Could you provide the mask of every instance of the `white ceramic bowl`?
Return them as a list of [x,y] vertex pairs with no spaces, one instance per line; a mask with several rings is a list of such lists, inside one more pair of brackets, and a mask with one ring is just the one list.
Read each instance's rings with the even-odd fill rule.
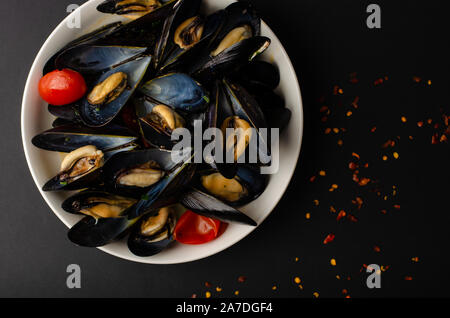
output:
[[[57,174],[60,163],[60,156],[56,153],[40,150],[31,144],[32,137],[45,130],[50,128],[54,119],[47,111],[46,105],[38,95],[38,82],[42,74],[43,66],[52,55],[70,41],[101,26],[114,21],[121,20],[119,16],[102,14],[96,11],[96,7],[103,0],[90,0],[79,8],[82,22],[81,29],[72,29],[67,26],[67,21],[73,18],[74,13],[66,18],[53,32],[48,38],[42,47],[35,60],[30,71],[23,96],[21,126],[23,143],[27,161],[34,180],[45,201],[65,225],[69,227],[73,226],[81,218],[64,212],[61,207],[62,201],[67,197],[67,193],[44,193],[41,189],[42,185],[53,176]],[[292,118],[288,128],[282,133],[279,150],[280,154],[280,165],[279,172],[271,177],[268,187],[261,197],[241,210],[261,224],[278,203],[285,191],[292,177],[297,163],[301,145],[303,129],[303,113],[301,96],[297,78],[289,57],[278,39],[268,26],[263,21],[262,26],[262,34],[270,38],[272,43],[269,49],[263,54],[263,58],[278,65],[281,75],[281,82],[278,91],[285,98],[287,105],[292,112]],[[116,242],[100,249],[105,252],[132,261],[154,264],[172,264],[193,261],[213,255],[233,245],[252,232],[256,228],[238,224],[230,224],[225,233],[214,241],[207,244],[196,246],[183,245],[176,243],[158,255],[146,258],[141,258],[134,255],[128,250],[125,242]],[[233,0],[205,0],[203,5],[207,12],[212,12],[224,8],[233,2]]]

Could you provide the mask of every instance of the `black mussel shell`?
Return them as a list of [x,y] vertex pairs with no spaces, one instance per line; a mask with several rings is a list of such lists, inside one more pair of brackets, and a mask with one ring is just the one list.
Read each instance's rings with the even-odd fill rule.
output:
[[257,56],[265,51],[269,46],[271,41],[268,37],[257,36],[239,42],[228,48],[216,56],[214,57],[208,55],[200,58],[190,66],[189,73],[196,79],[203,83],[208,83],[232,73],[246,64]]
[[204,192],[195,189],[191,189],[183,194],[180,199],[180,203],[186,208],[196,213],[204,216],[214,218],[226,222],[235,222],[253,226],[257,226],[256,222],[245,214],[210,195]]
[[61,182],[60,178],[60,174],[59,174],[48,181],[46,183],[43,187],[43,191],[47,192],[54,191],[67,191],[78,190],[86,188],[97,185],[101,184],[101,176],[102,172],[101,168],[98,168],[93,171],[81,177],[76,180],[68,182]]
[[137,141],[138,137],[132,132],[126,128],[115,125],[111,125],[100,128],[91,128],[74,124],[68,124],[48,130],[36,136],[32,139],[32,143],[37,147],[45,150],[63,152],[70,152],[87,145],[92,145],[104,152],[113,149],[125,146]]
[[173,241],[173,234],[176,221],[175,216],[172,212],[167,222],[163,228],[155,234],[151,236],[146,236],[142,234],[140,229],[143,222],[147,221],[149,218],[154,216],[154,213],[149,213],[141,218],[140,220],[133,228],[128,239],[128,246],[131,252],[135,255],[142,257],[147,257],[155,255],[159,253],[168,247]]
[[290,110],[285,107],[285,102],[283,98],[277,94],[272,91],[259,91],[253,95],[260,106],[267,120],[268,125],[272,128],[277,128],[281,130],[287,127],[290,121],[292,114]]
[[122,24],[121,22],[116,22],[107,25],[95,31],[82,36],[79,38],[69,43],[60,50],[49,59],[44,67],[43,72],[44,75],[56,69],[56,60],[59,56],[62,53],[68,49],[73,48],[77,46],[82,45],[92,44],[96,42],[100,39],[114,32],[119,29]]
[[48,105],[48,111],[54,116],[65,120],[69,122],[80,124],[82,123],[82,122],[79,111],[79,105],[76,103],[72,103],[74,104],[64,105],[60,106]]
[[126,217],[110,218],[102,218],[98,219],[88,216],[82,219],[69,230],[68,237],[72,242],[80,246],[87,247],[102,247],[112,242],[120,236],[138,220],[130,220]]
[[275,65],[268,62],[257,60],[253,60],[252,62],[242,68],[232,75],[232,79],[238,82],[251,92],[257,92],[263,90],[273,90],[277,88],[280,82],[280,74],[278,69]]

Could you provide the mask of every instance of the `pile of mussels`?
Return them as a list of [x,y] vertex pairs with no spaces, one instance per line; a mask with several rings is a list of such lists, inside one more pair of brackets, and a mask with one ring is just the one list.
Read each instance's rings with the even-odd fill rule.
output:
[[127,16],[131,20],[107,25],[68,44],[51,58],[45,66],[44,73],[66,68],[78,71],[86,80],[89,92],[81,100],[69,105],[57,106],[49,105],[48,112],[57,117],[52,128],[33,138],[33,145],[45,150],[68,153],[62,161],[60,172],[43,186],[43,191],[82,190],[63,202],[62,207],[66,212],[86,216],[68,232],[69,239],[80,246],[93,247],[104,246],[129,234],[128,245],[131,251],[138,256],[149,256],[160,252],[170,244],[177,217],[171,206],[177,203],[196,213],[226,222],[237,222],[256,227],[256,222],[237,209],[255,199],[266,189],[267,177],[260,173],[261,164],[241,164],[237,162],[254,136],[246,136],[244,141],[233,138],[236,160],[234,164],[205,163],[194,164],[189,155],[176,162],[171,155],[173,144],[171,134],[174,129],[182,127],[193,130],[193,120],[203,120],[203,129],[214,128],[282,128],[288,125],[291,114],[284,104],[284,99],[273,92],[281,80],[277,66],[254,58],[270,46],[270,39],[260,35],[261,21],[252,6],[243,2],[234,3],[225,9],[206,16],[201,13],[201,0],[107,0],[97,7],[100,12]]

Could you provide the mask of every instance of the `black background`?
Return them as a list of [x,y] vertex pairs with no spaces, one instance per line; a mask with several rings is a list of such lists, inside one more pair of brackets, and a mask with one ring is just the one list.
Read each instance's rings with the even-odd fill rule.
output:
[[[297,71],[304,99],[305,133],[301,156],[296,173],[287,192],[271,216],[247,238],[224,252],[204,260],[181,265],[159,266],[136,264],[112,257],[98,250],[76,247],[67,240],[65,226],[52,214],[34,185],[23,154],[20,131],[20,105],[26,78],[34,58],[45,39],[63,18],[68,4],[84,2],[72,0],[10,1],[0,9],[0,121],[2,145],[0,162],[0,297],[189,297],[194,293],[203,298],[208,289],[214,297],[231,297],[237,289],[242,297],[312,297],[315,291],[322,297],[344,297],[342,289],[347,289],[351,297],[368,297],[449,296],[450,257],[448,252],[449,200],[449,150],[448,143],[431,145],[432,127],[417,128],[417,121],[433,117],[433,124],[440,119],[441,110],[449,114],[449,74],[448,23],[443,1],[376,1],[382,8],[382,29],[370,30],[365,24],[368,1],[266,0],[251,1],[282,41]],[[374,193],[355,184],[347,167],[354,151],[370,166],[363,173],[375,180],[382,193],[391,192],[394,184],[399,193],[385,201]],[[366,273],[360,271],[363,265],[373,263],[390,266],[382,275],[382,289],[370,290],[365,285]],[[74,262],[82,268],[82,289],[70,291],[66,286],[66,267]],[[358,222],[336,221],[336,215],[329,211],[330,204],[358,217]],[[355,96],[360,96],[359,106],[351,117],[344,116]],[[324,104],[332,110],[328,120],[323,124],[319,110]],[[345,133],[325,135],[323,130],[328,127],[347,128]],[[394,149],[381,149],[384,141],[400,137]],[[363,207],[358,211],[351,202],[357,195],[364,199]],[[320,170],[328,173],[312,183],[308,180]],[[324,245],[323,240],[330,232],[336,235],[334,242]],[[386,76],[390,79],[381,85],[373,86],[374,79]],[[357,72],[358,84],[349,84],[349,74]],[[343,89],[343,96],[332,96],[335,84]],[[294,282],[295,276],[301,277],[303,291]],[[331,184],[339,184],[335,192],[328,191]],[[248,277],[244,284],[237,281],[240,275]],[[391,154],[395,150],[401,157],[395,161]],[[337,266],[330,266],[330,258],[336,258]],[[384,163],[381,158],[385,152],[390,159]],[[420,83],[413,82],[413,76],[421,77]],[[342,148],[337,145],[338,138],[344,141]],[[419,257],[419,263],[412,262],[411,257]],[[304,219],[307,212],[311,213],[311,220]],[[406,124],[400,121],[401,116],[408,118]],[[381,252],[375,252],[373,246],[380,246]],[[216,285],[224,289],[219,293],[215,291]],[[312,204],[315,199],[320,201],[319,207]],[[402,207],[398,210],[393,207],[394,203]],[[376,125],[377,132],[369,132]]]

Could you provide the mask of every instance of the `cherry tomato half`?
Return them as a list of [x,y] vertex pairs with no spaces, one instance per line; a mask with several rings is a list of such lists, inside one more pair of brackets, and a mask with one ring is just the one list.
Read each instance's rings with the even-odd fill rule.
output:
[[56,70],[49,73],[42,77],[39,83],[39,92],[41,97],[47,102],[52,105],[60,106],[72,103],[83,97],[87,90],[87,87],[84,79],[80,73],[69,69],[64,69],[62,70]]
[[199,215],[193,212],[188,210],[182,215],[177,224],[175,228],[174,235],[175,240],[181,243],[186,244],[197,245],[206,243],[211,241],[218,237],[220,233],[221,222],[217,220]]

